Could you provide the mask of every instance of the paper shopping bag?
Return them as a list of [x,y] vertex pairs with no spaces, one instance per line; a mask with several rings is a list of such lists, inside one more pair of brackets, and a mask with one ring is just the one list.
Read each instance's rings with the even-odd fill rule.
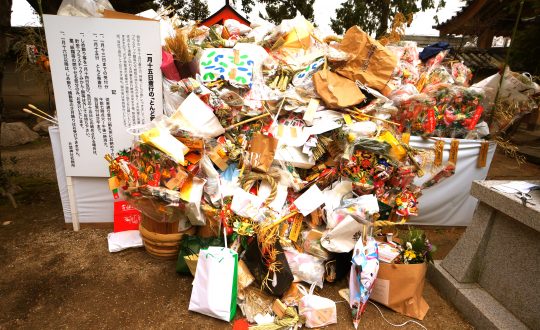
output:
[[347,53],[351,56],[344,66],[336,70],[337,73],[354,81],[358,80],[369,87],[376,89],[386,95],[392,90],[388,84],[394,70],[397,65],[397,58],[390,50],[371,37],[357,26],[352,26],[345,34],[343,40],[340,45],[339,49]]
[[365,98],[365,96],[356,85],[354,81],[327,70],[322,70],[315,73],[313,77],[313,82],[317,92],[328,108],[332,109],[349,107],[361,103]]
[[427,263],[417,264],[389,264],[380,262],[379,271],[371,295],[371,299],[380,303],[401,314],[421,320],[424,318],[429,308],[429,306],[422,296],[427,268]]
[[222,247],[211,247],[200,251],[189,306],[189,310],[230,322],[234,318],[236,311],[237,287],[238,255],[234,250]]
[[248,155],[250,164],[253,170],[264,173],[268,171],[274,159],[275,154],[278,143],[278,140],[270,136],[268,136],[258,133],[253,135]]

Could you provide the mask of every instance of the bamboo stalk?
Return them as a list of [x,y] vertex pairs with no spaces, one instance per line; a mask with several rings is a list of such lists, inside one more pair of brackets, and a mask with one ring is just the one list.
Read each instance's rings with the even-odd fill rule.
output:
[[229,126],[226,128],[224,129],[227,131],[238,126],[254,121],[268,116],[271,115],[268,113],[267,113],[257,116],[251,118],[237,123]]
[[25,112],[41,118],[50,122],[56,125],[58,125],[58,122],[45,117],[31,111],[31,110],[24,108],[23,109],[24,113]]
[[[524,4],[524,0],[520,0],[519,6],[518,13],[513,27],[511,39],[510,43],[506,51],[504,63],[496,94],[494,101],[494,107],[496,107],[499,98],[503,80],[505,75],[509,60],[510,56],[510,52],[515,39],[515,36],[518,28],[519,22],[521,17]],[[494,116],[494,110],[487,121],[489,126],[491,126]]]
[[272,118],[273,122],[273,123],[277,123],[277,121],[283,106],[286,99],[285,97],[284,97],[281,102],[278,108],[278,110],[275,116]]
[[28,104],[28,106],[32,109],[37,111],[50,118],[50,119],[57,120],[56,118],[52,116],[41,110],[34,105],[32,104]]

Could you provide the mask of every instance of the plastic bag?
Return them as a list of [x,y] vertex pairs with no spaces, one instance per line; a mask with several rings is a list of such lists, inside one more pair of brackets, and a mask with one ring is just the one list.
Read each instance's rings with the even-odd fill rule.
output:
[[114,11],[114,9],[108,0],[63,0],[58,10],[57,15],[66,16],[96,17],[102,17],[103,10],[109,10]]
[[240,37],[238,36],[244,35],[251,32],[252,29],[248,26],[245,25],[234,19],[226,19],[224,22],[224,26],[227,30],[231,36]]
[[462,62],[452,63],[451,69],[452,77],[453,77],[456,84],[464,86],[469,86],[469,83],[472,78],[472,73],[470,69],[464,64]]
[[308,231],[304,231],[302,234],[303,242],[302,246],[305,252],[323,260],[327,260],[331,257],[328,251],[322,247],[321,242],[322,237],[323,233],[317,230],[313,229]]
[[164,109],[165,114],[168,116],[172,115],[184,100],[185,98],[180,93],[172,91],[173,86],[176,86],[175,82],[164,78],[162,83],[163,87]]
[[337,323],[337,311],[335,302],[327,298],[321,297],[313,294],[315,286],[313,283],[308,293],[301,287],[297,288],[304,294],[299,303],[299,315],[305,317],[305,325],[309,328],[317,328]]
[[355,245],[349,279],[349,303],[352,310],[353,322],[355,328],[358,328],[361,316],[364,312],[375,281],[376,280],[379,267],[377,244],[373,237],[368,237],[365,247],[361,238]]
[[117,252],[122,251],[122,250],[134,247],[142,247],[143,243],[142,239],[138,230],[129,230],[125,231],[113,233],[109,233],[107,237],[108,241],[108,248],[110,253]]
[[319,286],[321,289],[323,286],[325,269],[322,260],[306,253],[301,253],[293,248],[284,248],[285,254],[286,257],[292,272],[296,279]]

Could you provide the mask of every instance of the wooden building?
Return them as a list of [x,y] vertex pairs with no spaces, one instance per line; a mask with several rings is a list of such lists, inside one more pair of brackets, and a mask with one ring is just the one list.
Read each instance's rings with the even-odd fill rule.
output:
[[234,19],[243,24],[250,27],[250,22],[239,13],[230,5],[230,1],[226,0],[224,6],[216,12],[201,22],[201,24],[209,27],[215,24],[223,24],[226,19]]

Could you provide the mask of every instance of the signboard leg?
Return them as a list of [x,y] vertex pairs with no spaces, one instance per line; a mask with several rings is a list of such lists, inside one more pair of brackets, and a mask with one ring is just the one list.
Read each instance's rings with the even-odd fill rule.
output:
[[71,218],[73,226],[73,230],[75,231],[79,231],[80,227],[78,216],[78,210],[74,192],[72,179],[71,175],[66,177],[68,193],[70,208]]

